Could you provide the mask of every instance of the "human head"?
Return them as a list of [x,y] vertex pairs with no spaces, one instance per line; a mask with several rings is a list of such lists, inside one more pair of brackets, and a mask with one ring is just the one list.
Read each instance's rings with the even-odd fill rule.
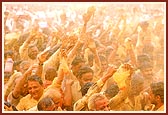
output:
[[8,73],[4,72],[4,84],[6,84],[10,78],[12,74],[10,73]]
[[111,46],[107,46],[106,51],[106,57],[108,58],[111,52],[113,51],[113,47]]
[[87,92],[90,87],[95,83],[92,82],[88,82],[84,84],[81,88],[82,96],[84,96]]
[[140,65],[144,63],[142,62],[150,62],[151,60],[150,56],[147,54],[141,54],[137,56],[137,66],[138,68],[142,66]]
[[109,99],[110,99],[116,95],[119,91],[119,88],[117,84],[113,84],[111,85],[105,90],[104,95]]
[[93,62],[94,58],[93,54],[89,54],[91,55],[88,55],[88,64],[91,68],[93,66]]
[[100,55],[99,58],[100,58],[102,70],[106,70],[108,67],[108,63],[106,57],[102,55]]
[[38,102],[37,107],[38,111],[54,111],[55,110],[55,106],[53,100],[52,99],[48,97],[45,97],[43,98]]
[[25,60],[21,62],[20,65],[20,71],[22,74],[26,72],[30,66],[30,62],[29,61],[25,61]]
[[37,47],[38,46],[32,45],[31,44],[28,48],[28,54],[29,58],[33,59],[32,60],[36,59],[39,51]]
[[157,106],[159,104],[163,104],[164,102],[164,83],[162,82],[153,82],[155,83],[151,83],[150,88],[150,95],[151,103],[156,105]]
[[89,111],[109,111],[109,109],[110,109],[108,105],[109,105],[109,101],[108,100],[103,94],[99,93],[96,93],[94,94],[90,97],[88,101],[88,105]]
[[144,88],[144,80],[143,76],[139,75],[133,75],[131,79],[131,85],[130,89],[129,96],[136,96],[140,94],[140,93]]
[[77,57],[76,56],[74,60],[73,60],[71,65],[72,65],[71,69],[72,69],[74,75],[76,76],[78,71],[80,68],[80,67],[84,65],[85,63],[84,59],[78,56]]
[[144,32],[148,29],[149,23],[146,21],[142,21],[144,22],[140,22],[140,25],[142,29]]
[[39,100],[42,95],[43,95],[43,91],[44,89],[42,80],[39,76],[35,75],[31,75],[33,76],[29,76],[27,80],[28,85],[28,89],[29,93],[32,97],[33,98],[36,100]]
[[8,58],[12,58],[14,61],[14,52],[11,50],[9,50],[4,53],[4,58],[7,59]]
[[55,109],[59,108],[57,107],[62,107],[63,101],[63,96],[62,92],[58,89],[52,88],[48,88],[44,94],[44,97],[50,97],[53,101],[55,105]]
[[153,77],[153,66],[151,62],[146,62],[144,61],[140,66],[139,68],[142,73],[144,78],[147,79],[152,79]]
[[47,68],[45,75],[44,87],[46,88],[47,87],[52,84],[52,80],[53,81],[56,76],[57,78],[57,73],[55,68],[51,67]]
[[92,81],[93,79],[93,71],[90,67],[86,66],[82,66],[78,71],[77,76],[78,81],[79,80],[81,87],[85,84]]

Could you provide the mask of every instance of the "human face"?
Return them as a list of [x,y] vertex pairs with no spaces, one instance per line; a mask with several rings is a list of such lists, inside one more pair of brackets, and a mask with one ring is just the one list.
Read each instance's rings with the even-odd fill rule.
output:
[[93,73],[91,72],[83,74],[82,74],[81,78],[79,80],[81,87],[85,84],[92,81],[93,77]]
[[102,70],[106,70],[108,67],[108,65],[106,61],[103,61],[101,62]]
[[73,65],[71,69],[72,69],[74,75],[76,75],[77,72],[80,68],[81,67],[86,63],[82,62],[76,65]]
[[153,71],[152,67],[150,68],[146,68],[142,70],[143,76],[148,79],[151,79],[153,76]]
[[6,77],[4,79],[4,84],[8,83],[9,79],[10,78]]
[[96,112],[97,111],[109,111],[110,109],[108,105],[109,105],[109,103],[107,99],[105,98],[103,99],[96,100],[95,105]]
[[57,94],[59,95],[59,99],[58,97],[56,98],[52,98],[55,106],[55,109],[58,109],[58,107],[62,107],[63,100],[63,96],[61,94]]
[[28,81],[28,89],[29,93],[33,99],[34,97],[35,100],[39,100],[43,93],[43,86],[38,83],[40,82],[34,81]]
[[36,59],[36,58],[38,54],[38,48],[36,47],[32,47],[31,49],[30,47],[28,54],[31,59]]

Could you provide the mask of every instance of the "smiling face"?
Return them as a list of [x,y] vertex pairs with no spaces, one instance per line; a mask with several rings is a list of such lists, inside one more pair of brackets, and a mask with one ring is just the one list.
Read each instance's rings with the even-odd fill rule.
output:
[[39,100],[43,93],[44,88],[43,87],[39,82],[35,81],[28,81],[28,89],[29,93],[32,97],[33,98],[36,100]]

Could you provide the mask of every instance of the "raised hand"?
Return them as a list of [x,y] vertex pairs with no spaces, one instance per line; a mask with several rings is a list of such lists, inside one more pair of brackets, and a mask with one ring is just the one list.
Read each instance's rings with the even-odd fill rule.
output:
[[117,70],[113,76],[114,79],[117,83],[120,89],[121,88],[122,88],[126,86],[126,80],[129,79],[130,81],[131,77],[131,76],[133,72],[133,68],[131,64],[124,64],[120,65],[120,66]]

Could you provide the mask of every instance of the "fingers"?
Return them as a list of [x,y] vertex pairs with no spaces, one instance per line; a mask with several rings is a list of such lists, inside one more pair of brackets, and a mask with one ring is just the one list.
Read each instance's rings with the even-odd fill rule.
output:
[[107,70],[107,73],[113,73],[117,71],[117,67],[113,65],[110,65]]
[[133,70],[133,66],[131,64],[127,63],[126,63],[122,65],[122,68],[126,70],[126,71],[131,70]]

